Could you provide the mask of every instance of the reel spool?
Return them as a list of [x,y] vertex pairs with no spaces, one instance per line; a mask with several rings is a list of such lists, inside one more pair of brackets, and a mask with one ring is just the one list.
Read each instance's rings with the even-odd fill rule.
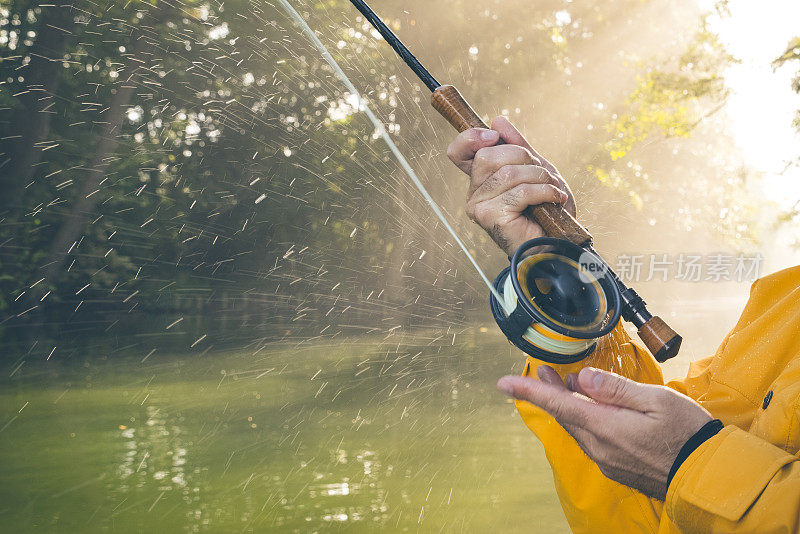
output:
[[510,341],[524,352],[549,363],[560,364],[577,362],[592,353],[596,346],[596,340],[612,331],[620,319],[622,309],[620,291],[610,271],[602,259],[591,252],[568,241],[549,237],[543,237],[524,242],[511,259],[511,265],[502,271],[492,285],[503,300],[499,303],[494,294],[490,295],[491,311],[498,325]]

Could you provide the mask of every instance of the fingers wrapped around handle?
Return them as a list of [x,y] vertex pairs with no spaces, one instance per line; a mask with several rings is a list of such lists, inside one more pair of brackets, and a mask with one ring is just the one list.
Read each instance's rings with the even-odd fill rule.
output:
[[[571,215],[560,205],[553,203],[546,203],[531,207],[531,214],[549,236],[568,240],[579,246],[590,244],[592,240],[591,234]],[[473,128],[489,128],[454,86],[444,85],[437,88],[432,94],[431,100],[432,106],[460,132]]]

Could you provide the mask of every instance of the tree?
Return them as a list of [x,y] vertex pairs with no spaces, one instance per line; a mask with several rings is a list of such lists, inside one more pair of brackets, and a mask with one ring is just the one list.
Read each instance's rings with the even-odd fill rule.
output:
[[[156,320],[168,335],[181,328],[181,342],[240,342],[230,324],[246,325],[249,338],[324,335],[416,325],[449,327],[465,320],[473,304],[483,306],[485,289],[462,257],[323,59],[274,5],[263,0],[236,0],[223,3],[139,1],[107,5],[77,0],[41,6],[28,0],[4,1],[0,21],[0,160],[7,189],[22,192],[4,200],[0,239],[0,307],[7,333],[40,325],[45,334],[81,338],[83,325],[98,335],[124,330],[126,335],[151,332]],[[482,5],[455,0],[447,13],[424,2],[388,2],[380,12],[439,79],[455,83],[485,116],[506,110],[559,166],[578,192],[625,208],[583,211],[593,227],[618,226],[616,217],[630,212],[632,200],[658,194],[677,177],[654,153],[652,139],[666,136],[662,150],[672,150],[670,133],[698,133],[697,123],[724,99],[717,78],[725,57],[708,35],[674,37],[667,22],[699,15],[691,2],[551,2],[533,5],[519,1]],[[301,3],[304,17],[331,48],[477,255],[502,259],[461,213],[465,183],[442,155],[453,132],[429,107],[426,91],[346,1]],[[663,121],[644,119],[671,94],[685,112],[662,115]],[[702,211],[688,192],[663,207],[666,213],[688,203]],[[657,56],[661,49],[686,51],[679,65]],[[608,51],[640,55],[623,63]],[[601,182],[598,169],[615,178]],[[653,19],[665,21],[653,31]]]

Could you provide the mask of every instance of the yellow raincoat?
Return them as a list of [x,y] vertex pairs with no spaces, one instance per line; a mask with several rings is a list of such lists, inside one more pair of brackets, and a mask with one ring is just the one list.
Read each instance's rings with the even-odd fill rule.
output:
[[[524,401],[516,404],[525,423],[542,442],[553,471],[556,489],[573,532],[665,532],[797,532],[800,528],[800,330],[800,266],[759,279],[752,285],[750,299],[737,324],[724,340],[714,356],[691,363],[686,379],[669,382],[668,386],[696,400],[727,426],[695,450],[681,466],[669,487],[666,502],[653,499],[605,477],[568,434],[548,414]],[[577,364],[554,366],[562,377],[587,365],[607,369],[641,382],[663,384],[662,373],[656,361],[618,326],[602,343],[593,356]],[[528,356],[523,375],[536,377],[536,368],[543,363]]]

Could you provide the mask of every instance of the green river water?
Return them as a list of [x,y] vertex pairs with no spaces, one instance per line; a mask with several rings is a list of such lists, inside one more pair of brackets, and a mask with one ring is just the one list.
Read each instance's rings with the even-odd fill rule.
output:
[[[313,532],[317,531],[514,532],[568,532],[541,445],[525,427],[511,403],[494,389],[497,377],[522,370],[523,356],[509,345],[495,327],[488,325],[442,335],[417,331],[380,337],[295,341],[258,349],[181,353],[156,352],[60,353],[6,359],[0,385],[0,532]],[[719,298],[682,306],[673,323],[687,338],[680,356],[663,367],[667,378],[683,374],[689,361],[710,353],[735,320],[747,295],[742,293],[723,302]]]
[[567,530],[541,446],[525,428],[512,405],[495,390],[495,379],[508,372],[520,372],[522,360],[495,332],[474,331],[464,341],[444,339],[417,346],[380,340],[319,345],[278,345],[258,353],[238,351],[182,355],[94,357],[83,360],[31,362],[9,368],[2,379],[0,426],[0,516],[3,532],[39,532],[305,532],[325,530],[372,531],[379,527],[392,531],[445,531],[562,532]]

